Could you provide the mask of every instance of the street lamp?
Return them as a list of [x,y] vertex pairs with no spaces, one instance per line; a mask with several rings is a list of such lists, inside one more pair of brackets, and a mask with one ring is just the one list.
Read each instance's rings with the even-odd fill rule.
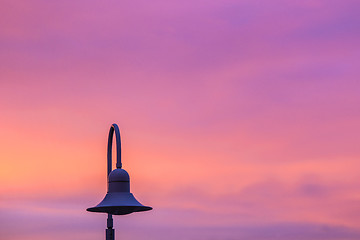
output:
[[[107,193],[104,198],[99,204],[94,207],[86,209],[87,211],[94,212],[100,212],[108,214],[106,234],[106,240],[114,240],[114,236],[113,221],[112,215],[124,215],[129,214],[135,212],[147,211],[152,209],[151,207],[142,205],[141,203],[136,200],[132,193],[130,193],[130,185],[129,174],[122,168],[121,157],[121,147],[120,132],[117,124],[112,124],[109,132],[107,154],[107,171],[108,189]],[[112,170],[112,143],[114,131],[115,131],[116,143],[116,158],[117,160],[116,165],[116,169]]]

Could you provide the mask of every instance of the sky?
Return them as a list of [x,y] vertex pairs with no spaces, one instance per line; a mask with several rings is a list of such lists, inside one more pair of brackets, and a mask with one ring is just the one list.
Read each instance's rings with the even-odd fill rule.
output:
[[108,132],[112,123],[118,123],[121,132],[123,168],[130,174],[131,191],[142,204],[153,207],[152,211],[114,217],[115,239],[232,240],[360,240],[360,66],[360,2],[356,0],[191,0],[154,1],[136,0],[72,0],[56,1],[34,0],[0,0],[0,240],[30,240],[61,239],[92,240],[105,238],[106,214],[90,213],[84,209],[97,205],[106,194],[106,148]]

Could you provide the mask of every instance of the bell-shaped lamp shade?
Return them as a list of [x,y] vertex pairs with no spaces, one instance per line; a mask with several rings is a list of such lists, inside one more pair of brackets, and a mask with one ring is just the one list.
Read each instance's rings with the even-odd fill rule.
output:
[[93,212],[97,212],[108,213],[114,215],[124,215],[129,214],[134,212],[147,211],[152,209],[151,207],[145,206],[138,202],[130,191],[130,186],[129,175],[124,169],[117,168],[110,173],[108,179],[108,191],[104,198],[97,206],[87,209],[87,211]]

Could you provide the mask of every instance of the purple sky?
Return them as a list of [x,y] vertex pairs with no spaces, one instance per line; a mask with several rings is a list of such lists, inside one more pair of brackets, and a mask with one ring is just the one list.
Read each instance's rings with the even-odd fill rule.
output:
[[210,0],[176,1],[65,1],[25,1],[1,0],[0,5],[0,189],[0,240],[20,239],[24,240],[63,239],[92,240],[104,238],[106,215],[89,213],[84,210],[98,203],[105,194],[106,150],[107,132],[113,121],[119,125],[122,133],[124,167],[130,174],[132,191],[141,203],[154,207],[153,211],[114,218],[116,239],[203,240],[234,239],[259,240],[360,240],[360,66],[360,2],[356,0],[276,0],[214,1]]

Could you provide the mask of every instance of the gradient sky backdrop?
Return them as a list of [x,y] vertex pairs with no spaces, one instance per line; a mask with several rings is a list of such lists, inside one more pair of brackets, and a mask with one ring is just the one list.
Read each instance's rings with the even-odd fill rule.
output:
[[153,211],[114,218],[116,238],[134,240],[146,239],[201,240],[237,239],[256,240],[351,240],[360,239],[360,44],[360,1],[356,0],[194,0],[190,1],[178,0],[40,1],[0,0],[0,240],[20,239],[25,240],[65,239],[88,240],[104,239],[106,215],[85,212],[86,208],[96,205],[106,193],[106,148],[108,131],[113,121],[120,126],[123,145],[123,166],[130,174],[132,191],[142,203],[154,207]]

